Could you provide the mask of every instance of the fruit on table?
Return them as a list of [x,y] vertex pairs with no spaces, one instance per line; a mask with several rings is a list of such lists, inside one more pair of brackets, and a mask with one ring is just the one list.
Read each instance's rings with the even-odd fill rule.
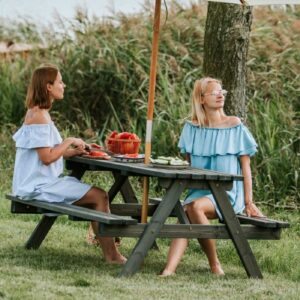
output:
[[131,154],[125,154],[124,157],[127,158],[138,158],[139,156],[139,154],[138,153],[135,153]]
[[190,164],[186,161],[179,159],[174,159],[170,161],[170,165],[179,166],[183,166],[188,165]]
[[151,163],[158,164],[166,165],[181,166],[188,166],[189,164],[188,162],[179,158],[175,157],[158,156],[157,159],[150,159]]
[[91,143],[90,145],[91,149],[99,149],[99,150],[103,148],[103,147],[95,143]]
[[140,144],[140,140],[138,136],[136,134],[128,132],[123,132],[119,133],[115,131],[113,131],[107,138],[107,143],[106,141],[107,149],[110,151],[117,154],[137,154],[139,149]]
[[104,157],[108,156],[108,154],[102,151],[90,151],[89,154],[90,156],[99,157]]

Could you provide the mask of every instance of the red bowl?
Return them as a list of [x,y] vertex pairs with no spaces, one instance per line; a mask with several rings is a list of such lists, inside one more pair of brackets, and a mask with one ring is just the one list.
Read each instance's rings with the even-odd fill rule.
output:
[[106,149],[111,152],[115,154],[137,154],[139,153],[139,149],[141,142],[139,139],[121,139],[113,138],[110,138],[106,139]]

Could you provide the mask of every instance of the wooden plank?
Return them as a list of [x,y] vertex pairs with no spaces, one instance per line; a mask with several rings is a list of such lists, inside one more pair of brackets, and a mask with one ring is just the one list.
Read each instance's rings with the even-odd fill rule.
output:
[[[125,203],[138,203],[138,200],[132,187],[130,183],[128,177],[127,179],[122,186],[120,191],[123,199]],[[113,172],[113,175],[115,179],[119,176],[116,172]]]
[[[157,236],[159,238],[183,238],[194,239],[192,238],[201,239],[231,239],[226,226],[224,225],[212,225],[190,224],[164,224],[161,229]],[[112,225],[100,224],[100,236],[106,237],[111,236],[129,237],[136,238],[140,237],[146,228],[147,224],[128,225]],[[276,240],[280,239],[281,229],[277,228],[259,228],[255,226],[249,225],[242,226],[242,231],[244,235],[247,239],[264,240]]]
[[28,240],[25,245],[26,250],[27,249],[38,249],[47,235],[52,226],[56,220],[57,219],[57,215],[44,215],[38,224]]
[[[237,215],[236,215],[239,220],[241,224],[247,224],[256,226],[260,227],[271,228],[289,228],[290,226],[290,224],[288,222],[282,221],[266,218],[260,218],[250,217],[243,215],[239,214]],[[150,198],[150,203],[157,204],[159,204],[161,202],[161,198]]]
[[128,177],[126,176],[125,176],[114,174],[115,181],[113,185],[110,189],[108,193],[109,197],[109,202],[111,203],[122,187],[124,184],[126,180],[127,182]]
[[161,178],[171,178],[190,179],[192,175],[193,179],[203,179],[226,180],[224,181],[233,180],[243,180],[243,175],[230,174],[214,171],[209,170],[192,168],[184,169],[174,169],[154,168],[150,165],[146,165],[142,163],[126,163],[118,162],[111,160],[106,161],[104,160],[98,160],[80,157],[73,157],[66,160],[66,165],[67,169],[76,169],[80,164],[84,168],[96,170],[103,170],[119,172],[124,175],[129,176],[149,176]]
[[41,201],[33,200],[27,201],[11,195],[5,196],[10,200],[22,203],[28,205],[41,208],[48,210],[52,212],[56,212],[77,217],[88,220],[108,224],[136,224],[138,221],[128,217],[123,217],[112,214],[96,211],[92,209],[77,206],[63,203],[50,203]]
[[272,219],[264,218],[250,217],[243,215],[237,215],[237,217],[239,220],[241,224],[249,224],[254,225],[259,227],[272,228],[287,228],[290,226],[288,222],[274,220]]
[[43,212],[36,207],[35,207],[21,203],[13,201],[11,203],[11,213],[15,213],[30,214],[39,214]]
[[[122,216],[129,216],[136,217],[141,216],[142,205],[138,203],[126,203],[124,204],[111,204],[110,207],[112,213],[115,214]],[[151,216],[152,216],[156,209],[158,205],[156,204],[149,204],[148,209],[148,215]]]

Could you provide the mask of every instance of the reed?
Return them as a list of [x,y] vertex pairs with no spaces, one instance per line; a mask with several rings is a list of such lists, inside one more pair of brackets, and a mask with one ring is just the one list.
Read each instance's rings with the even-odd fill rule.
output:
[[[64,100],[54,106],[55,120],[66,133],[75,132],[90,140],[103,142],[107,133],[111,130],[135,131],[142,139],[145,134],[152,28],[152,17],[147,9],[140,14],[133,16],[116,15],[110,20],[89,19],[84,12],[79,10],[74,19],[62,24],[60,33],[45,32],[43,38],[47,40],[48,48],[43,55],[34,51],[26,62],[19,57],[10,62],[0,61],[0,123],[21,124],[24,112],[23,104],[29,79],[33,68],[42,62],[50,61],[59,65],[67,86]],[[249,53],[248,70],[248,117],[247,122],[259,145],[259,152],[253,160],[254,179],[256,200],[272,207],[299,209],[299,107],[300,41],[299,6],[294,11],[280,12],[260,8],[255,10]],[[184,118],[188,117],[190,109],[190,95],[194,80],[202,76],[203,44],[206,11],[195,6],[185,11],[178,3],[170,8],[167,21],[163,23],[160,42],[159,66],[155,104],[155,117],[152,148],[154,155],[178,155],[177,144]],[[19,40],[24,37],[10,26],[10,31],[2,30],[2,38],[5,38],[5,32]],[[38,35],[33,33],[36,42]],[[3,29],[6,24],[0,24]]]

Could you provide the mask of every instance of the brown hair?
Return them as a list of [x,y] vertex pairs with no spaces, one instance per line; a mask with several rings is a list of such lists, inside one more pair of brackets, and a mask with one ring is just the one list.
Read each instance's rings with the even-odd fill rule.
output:
[[43,64],[34,70],[32,76],[31,81],[28,87],[26,99],[26,105],[27,109],[37,106],[42,109],[49,109],[52,105],[52,101],[49,97],[47,89],[47,84],[53,84],[58,74],[59,70],[57,66],[50,64]]
[[209,77],[206,77],[195,81],[194,87],[192,95],[192,121],[193,123],[197,123],[199,126],[203,126],[207,125],[207,120],[204,108],[202,103],[202,99],[206,91],[209,84],[214,82],[220,84],[221,86],[221,81],[217,79]]

